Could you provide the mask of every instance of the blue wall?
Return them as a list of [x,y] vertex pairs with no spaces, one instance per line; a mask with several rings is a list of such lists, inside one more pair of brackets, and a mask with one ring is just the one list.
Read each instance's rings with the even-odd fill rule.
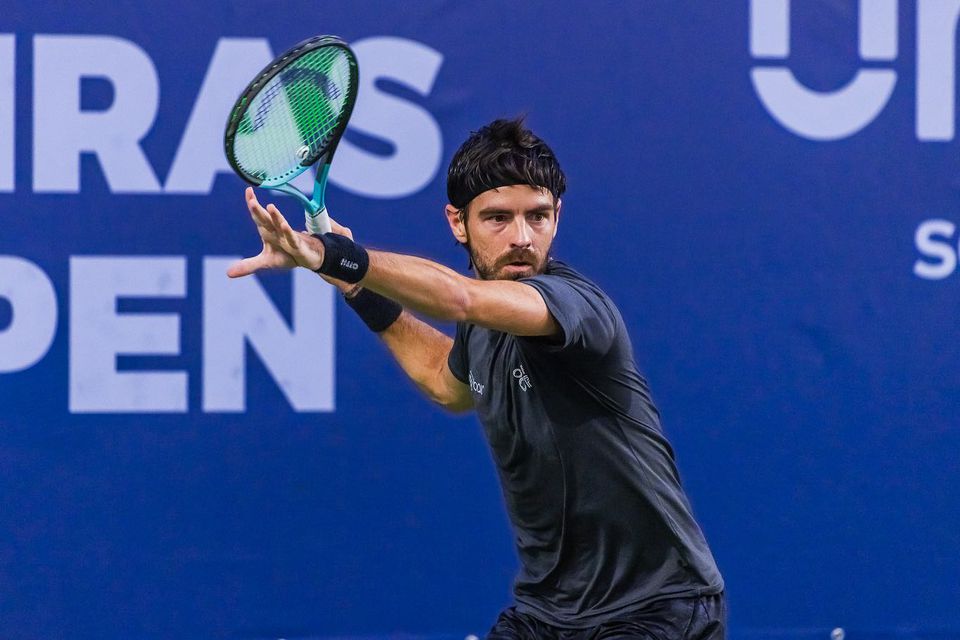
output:
[[[223,258],[259,250],[238,179],[228,172],[219,147],[227,109],[245,82],[273,54],[315,33],[335,33],[357,44],[364,84],[354,122],[334,166],[329,207],[364,243],[466,267],[442,217],[445,165],[466,134],[494,117],[522,113],[559,155],[570,182],[556,252],[605,287],[620,306],[678,454],[684,481],[728,584],[733,637],[825,638],[839,626],[851,637],[960,637],[960,427],[959,275],[955,271],[960,213],[960,163],[953,129],[956,1],[880,1],[822,0],[563,2],[150,3],[150,7],[97,1],[86,3],[7,4],[0,25],[0,633],[5,638],[251,638],[482,634],[508,600],[516,561],[489,453],[473,417],[450,417],[420,398],[376,340],[317,280],[270,274],[241,289],[221,278]],[[288,219],[299,220],[296,203],[279,198]]]

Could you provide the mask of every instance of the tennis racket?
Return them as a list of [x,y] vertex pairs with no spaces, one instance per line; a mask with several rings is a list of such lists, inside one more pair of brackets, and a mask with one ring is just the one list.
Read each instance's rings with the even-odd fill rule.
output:
[[[331,160],[352,112],[357,96],[358,68],[354,54],[344,41],[334,36],[317,36],[301,42],[277,58],[258,74],[242,93],[231,111],[224,137],[226,158],[237,174],[253,186],[276,190],[297,198],[304,207],[307,229],[312,233],[326,234],[331,228],[324,201],[324,196]],[[308,198],[289,182],[313,165],[317,165],[312,197]]]

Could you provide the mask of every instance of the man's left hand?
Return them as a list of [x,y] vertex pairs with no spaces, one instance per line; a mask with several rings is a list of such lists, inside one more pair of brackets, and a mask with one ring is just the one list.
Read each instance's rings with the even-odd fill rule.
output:
[[322,242],[307,233],[301,233],[294,230],[275,206],[271,203],[265,208],[260,205],[252,188],[248,187],[245,193],[248,210],[256,225],[263,244],[263,250],[256,256],[243,259],[230,266],[226,274],[232,278],[244,276],[268,269],[289,269],[299,266],[315,271],[323,263],[324,249]]

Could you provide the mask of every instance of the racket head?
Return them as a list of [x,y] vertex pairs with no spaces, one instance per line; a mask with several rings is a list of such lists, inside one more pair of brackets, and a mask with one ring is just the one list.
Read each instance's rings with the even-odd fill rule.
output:
[[274,187],[287,183],[323,157],[329,163],[350,117],[356,100],[358,85],[358,68],[355,56],[347,44],[337,36],[315,36],[298,44],[279,56],[259,73],[240,95],[230,113],[224,136],[225,155],[234,171],[247,182],[255,186]]

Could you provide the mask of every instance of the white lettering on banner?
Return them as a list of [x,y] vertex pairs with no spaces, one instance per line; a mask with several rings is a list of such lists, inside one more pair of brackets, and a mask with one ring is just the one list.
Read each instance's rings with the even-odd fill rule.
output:
[[758,1],[750,0],[750,49],[753,56],[759,58],[772,58],[783,59],[789,57],[790,47],[790,6],[789,1],[775,0],[771,1],[765,0]]
[[226,119],[239,93],[253,77],[274,58],[269,43],[264,39],[221,38],[218,42],[165,184],[165,192],[183,194],[206,194],[211,191],[217,172],[232,172],[223,150],[223,132]]
[[[75,193],[80,191],[80,154],[87,151],[96,154],[110,189],[113,193],[155,193],[160,191],[159,183],[140,143],[152,127],[158,109],[159,81],[152,61],[144,51],[132,42],[111,36],[38,35],[34,37],[34,126],[33,177],[34,191]],[[81,111],[80,89],[82,78],[100,78],[108,80],[112,86],[114,98],[109,108],[101,111]]]
[[118,298],[183,298],[186,293],[186,260],[182,257],[157,257],[86,256],[70,258],[70,306],[69,408],[72,413],[102,413],[187,412],[187,373],[177,371],[117,371],[117,356],[123,354],[176,355],[180,353],[180,318],[175,314],[117,313]]
[[15,36],[3,34],[0,38],[0,192],[13,192],[15,187]]
[[917,16],[917,57],[916,132],[918,140],[947,141],[954,139],[955,129],[955,67],[956,61],[955,48],[957,24],[960,17],[960,0],[920,1]]
[[[186,412],[188,408],[188,374],[183,371],[118,371],[117,355],[175,356],[181,354],[181,317],[174,313],[118,313],[116,304],[120,298],[184,298],[186,294],[186,258],[182,256],[148,257],[122,256],[74,256],[70,258],[69,363],[69,410],[73,413],[129,413]],[[293,271],[292,329],[254,278],[227,280],[225,271],[232,258],[212,257],[203,259],[203,410],[209,412],[241,412],[245,410],[246,345],[250,344],[296,412],[334,411],[334,386],[335,334],[334,289],[306,270]],[[0,332],[0,373],[13,373],[33,366],[47,354],[55,338],[59,306],[53,283],[39,266],[18,256],[0,256],[0,296],[12,306],[12,320]]]
[[[756,92],[767,111],[787,129],[804,138],[821,141],[838,140],[854,135],[872,122],[887,105],[897,80],[896,72],[888,69],[860,69],[846,87],[833,92],[816,92],[801,85],[787,67],[765,65],[752,68],[751,77]],[[955,137],[956,70],[956,38],[960,12],[960,0],[917,0],[917,38],[916,138],[921,141],[949,141]],[[750,0],[750,53],[757,60],[784,60],[790,55],[790,0]],[[897,54],[899,0],[859,0],[859,49],[862,60],[888,62],[896,60]],[[956,225],[948,220],[933,219],[920,223],[914,235],[914,244],[921,256],[913,265],[913,274],[925,280],[943,280],[957,270],[960,246],[955,247]]]
[[29,368],[41,360],[48,351],[55,337],[57,322],[57,300],[53,283],[42,269],[32,262],[16,256],[0,256],[0,297],[7,300],[13,312],[9,326],[0,331],[0,373],[15,372]]
[[[799,83],[788,67],[765,64],[751,69],[751,81],[761,102],[774,119],[798,136],[817,141],[839,140],[856,134],[876,119],[888,103],[897,81],[897,73],[891,69],[860,69],[846,86],[834,92],[813,91]],[[916,137],[922,141],[949,141],[955,137],[956,47],[957,24],[960,19],[960,0],[919,0],[917,4],[917,44]],[[859,0],[859,49],[862,60],[876,62],[892,62],[898,57],[898,0]],[[750,0],[750,52],[757,60],[784,60],[790,55],[790,0]]]
[[[897,80],[896,72],[889,70],[861,69],[847,86],[831,93],[811,90],[799,83],[791,70],[785,67],[755,67],[750,73],[755,90],[768,112],[786,128],[800,136],[814,140],[836,140],[848,137],[858,132],[875,119],[887,104]],[[860,0],[860,52],[863,59],[891,61],[897,57],[897,0]],[[751,53],[758,58],[786,58],[789,51],[789,0],[751,0]]]
[[424,96],[429,95],[444,58],[436,50],[415,41],[394,37],[373,37],[352,42],[361,71],[358,99],[350,121],[351,129],[388,141],[394,146],[394,152],[388,157],[371,154],[344,140],[339,145],[336,159],[331,168],[330,180],[342,188],[361,195],[382,198],[400,198],[417,192],[432,180],[440,166],[443,148],[440,128],[431,114],[421,107],[382,91],[376,86],[379,79],[390,80],[409,87]]
[[[113,36],[37,34],[33,39],[33,191],[47,193],[78,193],[81,189],[80,154],[94,153],[112,193],[208,194],[218,173],[231,173],[222,149],[223,125],[240,89],[274,57],[268,40],[260,38],[219,38],[163,188],[140,143],[152,128],[158,113],[160,81],[152,59],[136,43]],[[436,176],[442,157],[442,134],[434,117],[424,108],[386,92],[376,83],[387,79],[425,96],[430,94],[444,58],[439,52],[421,43],[398,37],[371,37],[352,43],[361,67],[359,95],[349,127],[393,146],[390,155],[374,154],[343,139],[330,178],[331,182],[358,195],[379,198],[400,198],[419,191]],[[14,140],[15,36],[0,33],[0,192],[14,191],[15,149]],[[102,110],[81,109],[81,82],[93,78],[109,82],[113,93],[112,105]],[[312,189],[312,172],[307,172],[294,183],[309,193]]]
[[959,246],[956,251],[951,244],[957,226],[948,220],[938,219],[932,219],[919,224],[915,234],[915,246],[925,259],[919,259],[915,262],[913,271],[918,277],[929,280],[941,280],[953,274],[957,267]]
[[236,257],[206,257],[204,262],[203,377],[203,410],[209,412],[243,412],[246,407],[246,343],[254,349],[294,409],[301,412],[334,410],[334,301],[334,289],[313,273],[299,268],[293,271],[292,328],[287,325],[256,278],[227,279],[223,274]]

